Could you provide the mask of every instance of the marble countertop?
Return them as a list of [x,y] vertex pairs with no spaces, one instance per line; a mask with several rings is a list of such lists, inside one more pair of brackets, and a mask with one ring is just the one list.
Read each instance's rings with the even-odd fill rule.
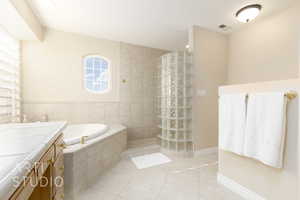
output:
[[32,168],[35,162],[39,161],[42,155],[50,146],[63,130],[67,124],[66,122],[44,122],[40,123],[14,124],[0,125],[0,200],[7,200],[17,188],[23,177],[27,175]]

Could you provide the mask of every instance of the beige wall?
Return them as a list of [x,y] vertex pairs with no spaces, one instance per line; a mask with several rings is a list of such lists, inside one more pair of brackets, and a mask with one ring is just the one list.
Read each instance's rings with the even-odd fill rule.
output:
[[[298,150],[300,145],[299,128],[299,97],[289,102],[288,107],[287,130],[287,138],[284,159],[284,169],[276,169],[262,164],[257,161],[236,155],[228,152],[220,151],[219,156],[219,173],[233,180],[239,184],[253,191],[268,200],[280,200],[287,199],[294,200],[299,199],[298,187],[299,181],[299,164],[300,158]],[[294,80],[291,80],[249,84],[241,85],[236,85],[221,87],[219,91],[221,95],[239,93],[264,92],[295,91],[300,95],[300,82],[299,78]]]
[[[241,30],[230,35],[229,40],[228,83],[235,85],[224,87],[220,89],[220,94],[230,93],[282,91],[295,90],[299,92],[300,80],[278,81],[265,83],[260,81],[282,80],[299,77],[300,24],[299,15],[300,11],[299,2],[290,8],[249,25]],[[220,151],[219,158],[219,173],[233,180],[239,184],[255,192],[265,198],[271,200],[294,199],[299,199],[298,189],[299,185],[299,146],[300,142],[299,133],[299,98],[289,103],[288,120],[288,129],[285,156],[285,164],[284,169],[280,170],[266,166],[256,161],[227,152]],[[252,83],[244,85],[237,85],[242,83]],[[252,82],[261,82],[255,84]]]
[[[22,42],[22,57],[23,81],[22,85],[23,89],[23,101],[28,102],[44,103],[47,102],[71,102],[114,101],[119,101],[119,79],[120,57],[120,43],[106,40],[95,39],[90,37],[85,37],[80,35],[48,30],[46,33],[45,41],[41,42],[34,42],[26,41]],[[100,95],[88,92],[83,85],[83,78],[82,58],[90,54],[98,54],[106,58],[111,61],[112,72],[113,76],[112,85],[113,90],[106,94]]]
[[[155,123],[154,103],[155,89],[154,75],[156,68],[156,61],[165,51],[127,44],[113,41],[105,40],[52,30],[47,30],[44,42],[38,42],[26,41],[22,42],[22,78],[23,110],[30,120],[40,120],[42,115],[47,114],[49,115],[50,120],[66,120],[72,123],[92,123],[123,124],[128,127],[129,140],[141,139],[153,137],[158,133]],[[101,95],[90,93],[83,88],[83,78],[82,57],[89,54],[98,54],[107,58],[110,60],[113,68],[113,84],[114,92],[107,95]]]
[[297,78],[299,71],[299,55],[298,51],[300,34],[299,30],[300,18],[300,7],[298,2],[298,4],[290,8],[249,25],[241,30],[230,35],[229,40],[229,54],[228,77],[228,84],[234,84],[256,82],[262,81],[281,80],[293,78]]
[[[227,60],[227,36],[219,33],[209,31],[196,26],[193,26],[192,35],[193,47],[192,45],[194,60],[194,72],[193,83],[195,92],[195,96],[193,99],[193,131],[195,147],[196,150],[217,146],[218,140],[218,87],[222,85],[226,82]],[[202,96],[197,94],[202,91],[206,93]]]

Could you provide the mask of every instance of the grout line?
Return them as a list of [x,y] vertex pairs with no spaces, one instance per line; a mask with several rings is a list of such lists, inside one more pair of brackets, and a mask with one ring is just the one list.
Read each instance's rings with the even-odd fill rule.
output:
[[204,164],[198,167],[192,167],[182,170],[178,170],[170,172],[172,173],[183,173],[191,170],[195,170],[211,166],[216,165],[218,165],[218,162],[214,162],[210,163]]
[[162,186],[160,188],[158,193],[154,199],[155,200],[157,200],[159,197],[164,187],[166,187],[167,181],[166,183],[167,179],[167,173],[163,172],[165,176],[164,175],[164,180]]

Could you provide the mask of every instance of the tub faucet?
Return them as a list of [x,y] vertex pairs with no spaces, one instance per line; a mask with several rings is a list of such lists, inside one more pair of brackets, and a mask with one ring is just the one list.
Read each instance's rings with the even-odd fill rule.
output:
[[88,137],[89,136],[82,136],[80,140],[80,141],[81,144],[85,144],[85,142]]

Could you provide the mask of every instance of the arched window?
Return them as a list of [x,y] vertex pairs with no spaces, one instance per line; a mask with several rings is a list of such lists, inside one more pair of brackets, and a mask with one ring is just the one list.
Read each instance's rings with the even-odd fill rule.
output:
[[85,89],[86,89],[91,92],[98,93],[103,93],[108,92],[111,88],[111,75],[110,62],[106,59],[100,56],[96,55],[88,55],[90,56],[85,56],[83,61],[84,65],[84,83]]

